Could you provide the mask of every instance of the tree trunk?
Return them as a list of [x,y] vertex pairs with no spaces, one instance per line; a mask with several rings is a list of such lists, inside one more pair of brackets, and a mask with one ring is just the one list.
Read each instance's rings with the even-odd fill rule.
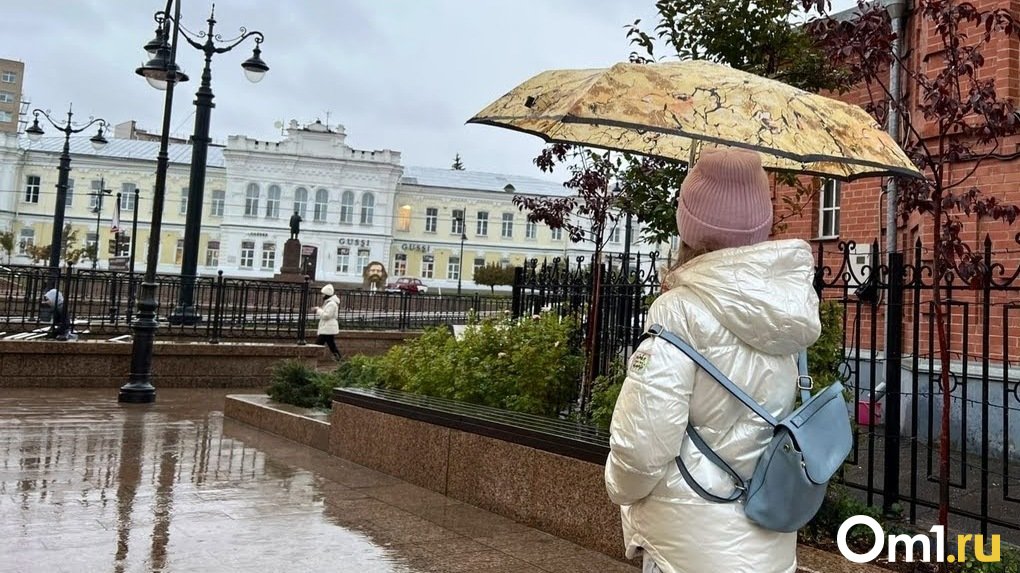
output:
[[942,229],[941,221],[943,216],[940,192],[934,192],[933,197],[935,206],[934,221],[935,244],[933,271],[933,300],[938,339],[939,362],[940,364],[939,383],[942,393],[942,407],[940,429],[939,454],[939,524],[948,529],[948,513],[950,501],[949,478],[950,445],[951,441],[950,426],[950,412],[951,402],[949,341],[946,330],[946,311],[943,307],[941,288],[946,269],[943,254],[940,248]]
[[595,364],[593,358],[599,308],[599,296],[601,288],[601,252],[597,250],[593,258],[592,269],[592,289],[588,303],[588,325],[585,343],[585,367],[582,379],[580,402],[580,410],[582,414],[586,413],[589,392],[594,379]]

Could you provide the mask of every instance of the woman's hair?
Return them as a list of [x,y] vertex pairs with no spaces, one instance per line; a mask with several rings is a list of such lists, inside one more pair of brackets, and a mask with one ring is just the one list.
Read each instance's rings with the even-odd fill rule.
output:
[[705,254],[718,250],[723,247],[711,242],[703,244],[696,248],[691,247],[681,240],[677,258],[667,269],[664,277],[660,285],[661,292],[665,292],[673,287],[669,280],[670,275],[676,270],[698,257]]

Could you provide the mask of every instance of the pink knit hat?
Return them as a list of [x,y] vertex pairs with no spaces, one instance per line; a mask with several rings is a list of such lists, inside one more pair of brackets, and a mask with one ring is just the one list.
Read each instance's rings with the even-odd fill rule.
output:
[[768,239],[773,218],[768,178],[762,166],[758,152],[734,148],[705,149],[683,182],[676,216],[679,234],[682,241],[692,248],[702,247],[725,248],[751,245]]

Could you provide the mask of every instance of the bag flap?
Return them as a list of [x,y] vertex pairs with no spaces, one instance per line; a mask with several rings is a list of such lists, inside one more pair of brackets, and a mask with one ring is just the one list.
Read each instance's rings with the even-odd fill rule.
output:
[[825,484],[839,469],[852,449],[852,432],[847,404],[843,397],[843,386],[836,382],[809,400],[780,423],[779,427],[783,427],[791,433],[797,446],[802,453],[808,478],[816,484]]

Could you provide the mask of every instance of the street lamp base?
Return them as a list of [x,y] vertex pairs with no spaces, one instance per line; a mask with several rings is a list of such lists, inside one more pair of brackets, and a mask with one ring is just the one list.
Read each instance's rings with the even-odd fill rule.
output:
[[141,384],[129,383],[121,387],[117,402],[124,403],[153,403],[156,399],[156,389],[150,384]]
[[168,318],[169,325],[195,325],[201,323],[204,318],[196,312],[194,306],[177,306],[171,313]]

